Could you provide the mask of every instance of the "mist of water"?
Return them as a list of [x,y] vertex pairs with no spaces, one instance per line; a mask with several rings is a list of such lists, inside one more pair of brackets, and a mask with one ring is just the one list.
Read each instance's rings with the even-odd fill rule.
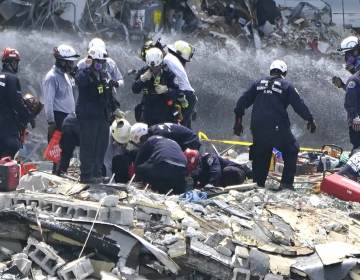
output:
[[[338,75],[345,79],[348,75],[343,69],[341,61],[323,57],[306,55],[299,53],[282,49],[256,51],[241,49],[237,43],[229,41],[225,47],[219,48],[217,44],[193,39],[196,51],[193,61],[186,66],[191,82],[199,98],[198,111],[198,121],[194,123],[194,130],[204,130],[210,137],[227,139],[232,138],[233,112],[237,99],[251,84],[255,80],[267,75],[270,63],[275,59],[280,58],[286,61],[289,69],[287,78],[294,83],[313,114],[318,125],[317,133],[312,135],[305,129],[306,123],[290,109],[292,122],[292,128],[301,145],[314,146],[320,146],[326,143],[333,143],[349,148],[346,115],[343,107],[344,99],[344,91],[335,88],[331,83],[331,76]],[[41,96],[40,85],[44,76],[53,64],[52,48],[62,43],[67,43],[75,47],[81,55],[85,57],[88,42],[91,37],[86,37],[62,33],[28,32],[8,30],[0,33],[0,49],[8,46],[17,48],[21,52],[20,77],[24,93],[30,91]],[[129,69],[140,68],[143,64],[137,55],[136,47],[130,46],[123,42],[106,41],[109,54],[117,63],[125,77],[125,87],[118,91],[122,109],[131,111],[130,117],[133,121],[133,109],[141,97],[131,93],[131,85],[134,77],[124,75]],[[45,137],[45,118],[43,114],[38,117],[38,127],[35,131]],[[248,109],[244,123],[245,127],[249,127],[249,116],[252,109]],[[247,128],[242,138],[251,141],[251,133]],[[168,43],[176,38],[164,37],[161,41]]]

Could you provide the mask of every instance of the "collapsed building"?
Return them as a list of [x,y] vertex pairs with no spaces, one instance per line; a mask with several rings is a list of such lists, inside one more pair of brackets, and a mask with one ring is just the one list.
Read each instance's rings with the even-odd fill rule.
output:
[[[214,279],[313,279],[319,280],[358,279],[360,274],[360,206],[358,202],[343,201],[322,192],[323,173],[316,172],[311,162],[299,163],[294,191],[286,190],[275,192],[282,165],[278,161],[264,189],[260,189],[252,182],[221,188],[213,188],[189,192],[182,195],[162,195],[155,193],[147,186],[131,181],[127,184],[112,183],[95,185],[80,184],[77,180],[78,169],[74,164],[71,172],[63,178],[51,175],[51,165],[38,161],[35,169],[22,177],[16,190],[0,193],[0,279]],[[246,154],[238,155],[229,149],[227,155],[237,161],[246,161]]]
[[14,26],[18,28],[35,29],[65,30],[73,32],[99,34],[104,37],[125,41],[142,41],[148,38],[159,37],[162,32],[179,32],[202,38],[215,39],[222,42],[228,38],[235,39],[244,46],[253,46],[257,48],[282,46],[287,48],[301,50],[311,50],[317,53],[324,53],[334,52],[342,32],[342,27],[333,23],[332,16],[332,6],[324,1],[323,7],[312,4],[312,1],[300,1],[294,8],[274,1],[252,0],[230,1],[209,0],[165,1],[156,0],[146,1],[137,0],[95,1],[80,0],[76,1],[65,1],[61,0],[41,1],[36,0],[26,1],[2,0],[0,4],[0,24],[5,27]]

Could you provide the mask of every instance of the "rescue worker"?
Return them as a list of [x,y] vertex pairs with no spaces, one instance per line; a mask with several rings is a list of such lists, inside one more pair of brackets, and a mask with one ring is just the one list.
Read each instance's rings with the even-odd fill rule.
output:
[[[120,108],[120,104],[116,97],[117,93],[116,89],[124,85],[124,80],[122,75],[116,63],[113,59],[109,57],[105,42],[99,38],[93,38],[89,43],[88,48],[88,52],[92,48],[98,48],[102,49],[105,54],[106,52],[106,65],[105,70],[108,74],[109,78],[108,85],[112,87],[113,95],[108,101],[112,112]],[[77,65],[77,68],[80,69],[86,68],[91,66],[91,58],[87,57],[80,60]]]
[[70,161],[73,156],[73,153],[76,147],[80,146],[80,125],[75,113],[71,113],[63,120],[62,131],[62,136],[60,141],[61,155],[60,161],[56,173],[56,175],[60,176],[66,173],[69,167]]
[[94,47],[88,51],[88,56],[91,60],[91,66],[83,69],[79,69],[76,75],[76,79],[79,90],[79,96],[76,107],[76,113],[80,126],[80,159],[81,163],[80,170],[81,171],[80,180],[83,183],[98,183],[102,181],[102,169],[105,153],[107,148],[109,133],[109,128],[111,116],[111,108],[109,108],[109,99],[112,98],[112,88],[108,85],[109,77],[106,68],[106,53],[102,48]]
[[270,67],[270,76],[263,78],[256,82],[240,97],[234,110],[235,114],[234,134],[239,136],[243,131],[242,120],[245,110],[253,104],[253,107],[250,127],[253,135],[253,145],[250,151],[250,158],[253,162],[253,179],[260,187],[264,187],[268,173],[273,147],[277,148],[282,153],[284,161],[284,168],[281,181],[280,188],[287,188],[292,189],[294,178],[296,171],[297,156],[299,151],[299,146],[290,129],[290,123],[287,111],[288,104],[292,106],[295,112],[307,121],[307,127],[313,134],[316,129],[314,119],[308,108],[304,103],[297,90],[290,82],[285,79],[287,72],[287,66],[285,62],[281,60],[275,60]]
[[180,117],[176,104],[185,98],[183,94],[180,94],[173,71],[172,73],[167,66],[163,64],[163,54],[161,50],[157,48],[152,48],[146,51],[146,66],[140,70],[132,87],[132,91],[136,94],[143,93],[143,98],[140,106],[138,105],[135,109],[135,116],[137,121],[141,121],[150,125],[167,122],[178,122]]
[[140,147],[135,160],[135,173],[137,179],[145,183],[149,183],[153,189],[158,191],[161,193],[166,193],[172,189],[174,194],[179,194],[185,192],[185,181],[187,160],[179,145],[175,141],[159,136],[152,136],[145,141]]
[[[106,54],[106,60],[107,64],[106,67],[106,71],[108,71],[109,75],[111,78],[110,82],[113,88],[118,88],[124,85],[124,81],[123,76],[116,63],[112,58],[108,56],[108,51],[107,51],[105,42],[102,39],[98,38],[94,38],[89,42],[88,47],[88,51],[93,47],[97,48],[101,48]],[[91,59],[85,58],[84,58],[79,61],[77,65],[78,69],[81,69],[86,68],[91,66]]]
[[[359,54],[358,53],[357,47],[359,44],[359,40],[357,37],[353,36],[349,36],[342,41],[339,49],[337,50],[341,52],[341,53],[345,55],[345,69],[353,75],[357,72],[360,64],[360,59],[357,58]],[[343,90],[346,91],[346,85],[340,77],[336,76],[335,75],[332,79],[332,83],[338,88]]]
[[196,118],[195,106],[198,99],[194,92],[196,92],[191,85],[185,68],[187,63],[191,61],[195,50],[193,46],[188,43],[184,41],[179,40],[172,44],[168,45],[168,54],[166,54],[164,58],[164,62],[168,67],[176,76],[179,85],[179,89],[183,92],[188,103],[188,106],[186,103],[184,108],[183,119],[181,124],[191,129],[191,122],[193,117]]
[[112,123],[110,127],[110,133],[108,141],[108,146],[105,155],[104,164],[107,177],[111,177],[115,173],[115,182],[124,182],[124,183],[128,181],[128,170],[130,163],[127,154],[127,144],[129,143],[131,124],[124,118],[116,118]]
[[358,38],[354,36],[350,36],[342,41],[341,45],[341,49],[345,55],[346,68],[352,75],[348,80],[346,84],[346,89],[345,101],[344,106],[347,113],[350,141],[353,146],[353,150],[360,147],[360,105],[358,101],[360,96],[360,43]]
[[2,55],[2,70],[0,76],[0,158],[8,156],[13,158],[21,146],[20,132],[23,128],[23,124],[33,121],[34,116],[27,107],[22,97],[20,82],[16,75],[18,71],[18,66],[20,59],[20,54],[16,49],[8,48],[4,48]]
[[[74,80],[70,74],[74,71],[75,65],[75,61],[78,60],[79,56],[72,46],[62,44],[52,50],[55,58],[55,64],[46,75],[42,84],[46,117],[48,125],[48,140],[49,142],[55,130],[61,131],[63,122],[67,115],[75,111],[75,103],[73,87],[75,86]],[[57,168],[55,163],[53,166],[53,173],[55,173]]]
[[169,123],[159,124],[148,127],[148,125],[144,123],[137,123],[132,126],[130,134],[130,139],[133,143],[138,144],[141,142],[141,137],[146,137],[148,138],[155,135],[160,136],[171,139],[178,143],[183,151],[184,151],[188,148],[192,149],[199,150],[201,145],[200,141],[197,135],[190,129],[186,127],[179,124]]
[[139,55],[141,59],[145,62],[146,62],[146,54],[147,50],[148,50],[155,47],[156,48],[160,49],[163,53],[164,57],[166,53],[165,54],[164,48],[167,47],[161,44],[160,39],[158,39],[155,43],[153,40],[149,40],[145,41],[145,42],[141,50]]
[[225,187],[230,185],[234,185],[241,184],[248,178],[252,178],[252,172],[245,164],[241,165],[234,162],[230,160],[225,159],[218,155],[213,153],[207,153],[201,156],[197,150],[186,149],[184,153],[187,159],[188,165],[188,172],[192,175],[194,182],[195,187],[201,188],[209,184],[218,187]]

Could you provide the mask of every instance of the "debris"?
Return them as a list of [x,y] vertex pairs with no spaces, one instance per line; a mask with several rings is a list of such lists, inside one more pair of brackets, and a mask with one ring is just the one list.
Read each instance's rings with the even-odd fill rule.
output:
[[30,237],[28,240],[28,244],[25,250],[29,256],[29,258],[33,261],[38,265],[45,271],[50,275],[55,276],[57,269],[64,265],[65,261],[58,255],[56,251],[44,242],[40,242]]
[[93,272],[94,274],[94,269],[90,260],[86,257],[81,258],[66,264],[57,272],[60,278],[64,280],[69,280],[74,279],[81,280],[86,278],[92,274]]
[[324,244],[320,244],[315,246],[315,249],[321,260],[324,265],[330,265],[340,263],[347,257],[359,257],[360,255],[360,248],[355,246],[340,242],[331,242],[333,243]]

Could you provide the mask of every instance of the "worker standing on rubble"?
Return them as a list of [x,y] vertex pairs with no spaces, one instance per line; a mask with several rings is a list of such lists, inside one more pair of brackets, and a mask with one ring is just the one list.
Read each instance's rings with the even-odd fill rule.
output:
[[201,188],[209,184],[218,187],[224,187],[232,185],[242,184],[247,178],[252,178],[252,173],[251,169],[244,164],[238,164],[230,160],[225,159],[218,155],[213,153],[207,153],[201,156],[198,151],[190,149],[186,149],[184,153],[187,159],[188,164],[187,166],[188,172],[193,178],[195,187]]
[[345,99],[344,107],[347,112],[349,131],[350,141],[353,146],[353,150],[360,147],[360,105],[358,101],[360,97],[360,42],[358,38],[354,36],[351,36],[346,38],[342,41],[340,50],[344,52],[346,65],[346,68],[352,75],[348,80],[345,87],[346,92]]
[[179,85],[179,89],[183,92],[188,103],[187,107],[183,108],[183,119],[181,124],[191,129],[191,124],[192,118],[196,119],[195,106],[198,99],[194,92],[196,92],[191,85],[185,68],[187,63],[191,61],[195,50],[193,46],[188,43],[184,41],[179,40],[174,43],[167,46],[168,50],[168,54],[166,54],[164,58],[164,62],[169,68],[176,76]]
[[152,136],[160,136],[171,139],[178,143],[184,152],[187,148],[199,150],[201,145],[200,141],[197,135],[190,129],[186,127],[179,124],[170,123],[166,123],[154,125],[150,127],[144,123],[136,123],[131,127],[130,138],[131,142],[138,144],[143,140]]
[[281,60],[275,60],[270,67],[270,76],[263,78],[256,82],[240,97],[234,110],[235,114],[234,134],[239,136],[243,131],[242,120],[245,110],[252,105],[251,129],[254,143],[250,150],[250,158],[253,162],[253,179],[260,187],[264,187],[267,176],[273,149],[274,147],[283,153],[284,164],[284,168],[281,181],[280,188],[293,188],[293,183],[296,170],[297,157],[299,150],[299,146],[290,129],[290,123],[286,108],[291,105],[297,114],[307,121],[307,127],[311,133],[315,133],[316,127],[313,117],[308,108],[304,103],[297,90],[292,84],[285,79],[287,72],[287,66],[285,62]]
[[151,125],[167,122],[179,122],[181,119],[181,108],[179,108],[184,100],[184,95],[180,93],[178,85],[174,74],[163,62],[163,52],[157,48],[151,48],[146,51],[146,66],[140,70],[132,87],[133,92],[136,94],[143,93],[143,97],[140,108],[137,106],[135,114],[136,119]]
[[[48,140],[49,142],[55,130],[61,131],[63,122],[68,114],[75,112],[75,103],[73,87],[76,85],[71,75],[75,68],[75,61],[78,60],[79,56],[72,46],[62,44],[52,50],[55,58],[55,64],[46,75],[42,84],[46,117],[48,125]],[[56,171],[57,167],[54,163],[53,170],[54,174]]]
[[149,183],[153,189],[158,191],[161,193],[166,193],[172,189],[175,194],[179,194],[185,192],[185,181],[187,160],[179,145],[175,141],[159,136],[153,136],[142,142],[135,160],[135,172],[137,180],[139,180],[145,183]]
[[18,71],[18,66],[20,59],[20,54],[16,49],[8,48],[4,48],[2,56],[2,71],[0,77],[0,158],[8,156],[13,157],[21,147],[20,134],[23,124],[27,124],[28,122],[32,122],[34,116],[27,107],[22,97],[20,82],[16,75]]
[[98,183],[102,181],[102,169],[105,153],[107,148],[109,133],[109,128],[112,110],[109,106],[109,99],[112,98],[112,88],[109,84],[110,79],[106,70],[106,53],[102,48],[94,47],[88,51],[88,59],[91,60],[91,66],[80,70],[76,74],[76,79],[79,89],[79,96],[76,107],[76,113],[80,126],[80,157],[81,165],[80,170],[81,172],[80,181],[84,183]]

